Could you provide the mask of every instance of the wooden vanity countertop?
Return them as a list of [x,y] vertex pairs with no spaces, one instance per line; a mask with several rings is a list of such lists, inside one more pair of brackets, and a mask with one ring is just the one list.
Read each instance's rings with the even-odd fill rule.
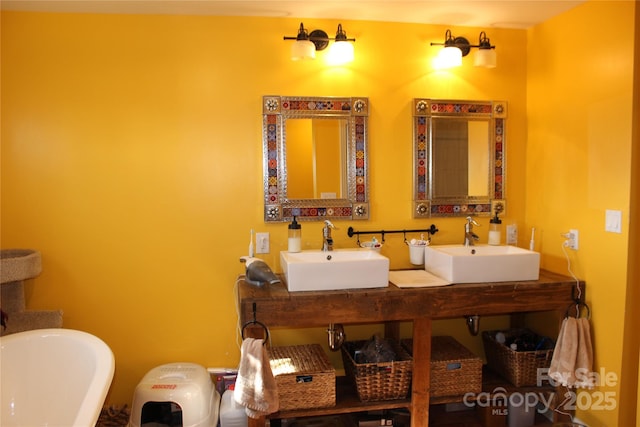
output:
[[[289,292],[284,283],[259,287],[246,283],[241,276],[238,280],[238,295],[240,306],[240,320],[243,324],[254,318],[253,307],[255,302],[257,320],[271,327],[312,327],[325,326],[330,323],[369,323],[393,321],[409,321],[420,318],[445,318],[470,315],[491,315],[538,311],[565,310],[575,302],[576,282],[574,278],[542,270],[538,280],[528,281],[452,284],[447,286],[420,288],[400,288],[391,283],[385,288],[297,292]],[[585,283],[581,281],[580,285],[584,296]]]

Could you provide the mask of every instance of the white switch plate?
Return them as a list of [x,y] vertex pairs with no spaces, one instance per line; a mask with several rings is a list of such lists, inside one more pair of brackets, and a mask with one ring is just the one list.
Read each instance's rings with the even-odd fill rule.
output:
[[268,232],[260,232],[256,234],[256,254],[268,254],[270,249],[270,241]]
[[621,233],[622,212],[619,210],[606,210],[605,221],[605,231],[617,233]]

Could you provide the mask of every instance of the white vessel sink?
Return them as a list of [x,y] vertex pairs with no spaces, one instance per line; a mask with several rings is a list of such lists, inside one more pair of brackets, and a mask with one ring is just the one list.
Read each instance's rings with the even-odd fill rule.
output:
[[308,291],[387,287],[389,279],[389,259],[376,251],[367,249],[339,249],[331,251],[309,250],[296,253],[282,252],[280,257],[281,267],[285,276],[285,282],[289,291]]
[[479,245],[466,247],[462,245],[435,245],[425,247],[425,270],[452,283],[468,283],[537,280],[539,276],[540,253],[513,246],[501,246]]

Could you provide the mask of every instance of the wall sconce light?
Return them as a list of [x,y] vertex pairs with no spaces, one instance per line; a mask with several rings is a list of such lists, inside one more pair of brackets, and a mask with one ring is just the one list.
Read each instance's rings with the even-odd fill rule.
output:
[[354,57],[354,48],[351,42],[355,42],[355,38],[347,38],[346,32],[342,29],[342,25],[339,23],[335,38],[330,38],[325,31],[320,29],[314,30],[309,34],[305,28],[301,22],[297,37],[284,36],[283,40],[295,40],[291,50],[291,60],[314,59],[316,51],[322,51],[328,46],[330,41],[335,41],[330,49],[331,63],[341,64],[351,62]]
[[478,50],[474,56],[474,65],[489,68],[495,68],[497,64],[497,56],[495,46],[491,46],[490,41],[485,32],[481,31],[479,38]]
[[494,68],[497,61],[495,47],[491,45],[489,39],[484,31],[480,33],[478,45],[471,45],[467,39],[463,37],[454,37],[449,29],[445,34],[445,39],[444,43],[436,43],[432,42],[430,46],[444,46],[436,58],[436,66],[439,68],[450,68],[462,65],[462,57],[467,56],[472,48],[477,48],[478,52],[475,54],[474,65],[489,68]]
[[289,37],[285,37],[285,39],[293,39],[297,41],[292,45],[291,50],[291,60],[311,59],[315,59],[316,46],[314,44],[309,38],[309,35],[301,22],[298,34],[295,38]]
[[350,40],[355,41],[355,39],[348,39],[345,31],[343,31],[341,24],[339,24],[333,44],[330,49],[331,62],[335,64],[344,64],[353,61],[354,57],[354,47]]

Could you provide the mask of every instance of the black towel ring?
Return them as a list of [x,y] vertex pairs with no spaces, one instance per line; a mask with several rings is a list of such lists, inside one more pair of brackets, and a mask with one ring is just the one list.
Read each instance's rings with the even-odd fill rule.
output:
[[265,336],[263,344],[264,345],[268,342],[269,338],[269,331],[266,325],[260,321],[256,320],[256,304],[254,301],[253,306],[253,320],[251,320],[247,322],[242,326],[241,334],[243,341],[245,338],[245,329],[250,326],[253,325],[257,325],[264,329],[265,335]]
[[589,319],[591,318],[591,314],[590,307],[584,302],[578,301],[578,300],[571,304],[567,307],[565,314],[565,318],[568,318],[570,314],[571,309],[575,309],[575,318],[580,318],[581,308],[584,308],[586,311],[586,318]]

